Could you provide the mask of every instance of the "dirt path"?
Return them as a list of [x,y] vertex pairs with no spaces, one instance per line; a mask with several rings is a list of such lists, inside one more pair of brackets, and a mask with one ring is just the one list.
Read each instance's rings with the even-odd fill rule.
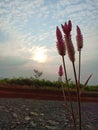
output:
[[[0,97],[3,98],[31,98],[36,99],[51,100],[63,100],[62,91],[49,90],[39,89],[41,88],[35,89],[17,88],[13,87],[15,88],[5,87],[0,87]],[[86,102],[98,102],[98,94],[88,93],[83,93],[81,96],[81,101]],[[72,101],[76,101],[77,97],[76,99],[76,94],[75,92],[71,92],[72,97]],[[65,93],[66,95],[68,94],[66,93]]]

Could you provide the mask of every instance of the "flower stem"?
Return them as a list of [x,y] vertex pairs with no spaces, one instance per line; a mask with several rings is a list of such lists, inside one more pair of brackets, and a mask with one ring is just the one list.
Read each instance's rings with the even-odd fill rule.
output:
[[61,81],[62,92],[64,100],[65,106],[66,110],[67,109],[70,114],[72,114],[72,113],[67,102],[67,98],[64,91],[63,82]]
[[74,126],[75,130],[77,130],[76,125],[75,117],[72,104],[71,98],[69,85],[68,80],[66,68],[65,63],[64,56],[62,56],[63,65],[64,69],[65,78],[67,87],[68,95],[68,100],[70,104],[71,112],[74,124]]
[[78,107],[79,120],[79,130],[81,130],[81,109],[80,96],[79,83],[78,85],[77,78],[76,71],[74,62],[72,62],[74,74],[75,82],[76,82],[77,94]]
[[81,67],[81,49],[79,52],[79,67],[78,78],[78,82],[80,86],[80,79]]

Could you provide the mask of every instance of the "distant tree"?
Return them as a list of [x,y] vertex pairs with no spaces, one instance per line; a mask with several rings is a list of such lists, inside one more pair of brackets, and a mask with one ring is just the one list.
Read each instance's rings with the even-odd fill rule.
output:
[[40,70],[34,69],[33,68],[34,73],[34,77],[37,79],[38,79],[42,76],[43,72],[38,71]]

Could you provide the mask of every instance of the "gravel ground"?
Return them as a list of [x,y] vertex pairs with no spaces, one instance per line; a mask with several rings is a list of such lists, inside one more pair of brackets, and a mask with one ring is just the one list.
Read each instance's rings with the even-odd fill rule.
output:
[[[7,98],[0,98],[0,130],[69,130],[69,125],[68,114],[64,107],[63,101],[53,101],[41,100],[29,99],[13,98],[15,99]],[[81,104],[82,106],[82,130],[98,130],[98,103],[83,103]],[[76,103],[73,102],[74,109],[76,110]]]

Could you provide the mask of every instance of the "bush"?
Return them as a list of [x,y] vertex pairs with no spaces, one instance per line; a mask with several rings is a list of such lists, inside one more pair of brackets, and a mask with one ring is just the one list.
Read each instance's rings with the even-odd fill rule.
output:
[[90,91],[98,91],[98,85],[96,86],[87,86],[85,89],[85,90]]
[[[3,83],[13,84],[22,85],[26,85],[35,87],[40,88],[38,87],[44,88],[48,87],[51,88],[55,88],[53,89],[57,88],[61,88],[61,83],[58,81],[53,81],[53,82],[48,80],[42,79],[43,80],[36,79],[32,77],[28,78],[24,78],[21,77],[17,78],[11,78],[13,79],[5,78],[0,80],[1,85]],[[98,85],[94,86],[88,86],[84,89],[86,90],[89,91],[98,91]],[[71,81],[70,83],[70,87],[71,89],[75,89],[76,88],[74,83]],[[64,88],[66,88],[66,83],[63,83]],[[82,88],[83,85],[81,83],[80,87]]]

